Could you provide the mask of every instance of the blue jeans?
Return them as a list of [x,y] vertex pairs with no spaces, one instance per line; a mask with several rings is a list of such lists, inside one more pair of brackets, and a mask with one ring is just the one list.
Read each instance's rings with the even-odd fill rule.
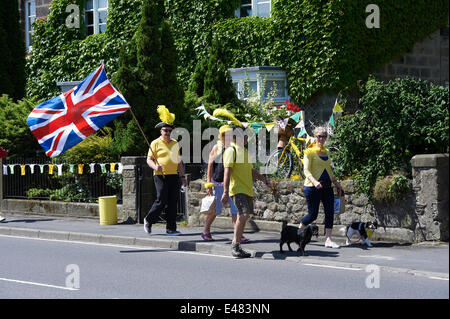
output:
[[[220,215],[222,212],[222,208],[223,206],[221,200],[224,190],[224,186],[217,183],[213,183],[215,184],[214,188],[214,192],[216,199],[215,203],[216,207],[216,215]],[[233,201],[229,197],[230,213],[234,215],[238,213],[238,211]]]
[[325,228],[333,228],[334,212],[334,195],[333,188],[329,187],[327,188],[317,189],[313,187],[304,186],[304,192],[307,203],[308,213],[301,221],[302,224],[306,226],[316,220],[318,215],[320,202],[322,201],[324,207],[325,217]]

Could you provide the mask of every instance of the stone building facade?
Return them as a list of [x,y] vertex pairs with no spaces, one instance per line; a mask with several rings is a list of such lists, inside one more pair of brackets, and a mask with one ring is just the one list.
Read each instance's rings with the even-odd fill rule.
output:
[[374,73],[377,77],[383,80],[389,80],[398,77],[404,77],[408,76],[430,81],[436,84],[449,86],[449,31],[448,26],[436,31],[422,40],[418,42],[406,53],[399,56]]

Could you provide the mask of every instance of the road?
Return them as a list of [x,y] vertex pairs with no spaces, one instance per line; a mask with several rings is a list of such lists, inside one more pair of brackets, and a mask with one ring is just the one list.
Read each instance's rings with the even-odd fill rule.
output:
[[383,271],[375,267],[362,269],[303,263],[295,263],[282,260],[244,259],[236,259],[229,257],[160,249],[47,240],[4,236],[0,236],[2,255],[0,263],[0,298],[36,298],[40,299],[53,298],[80,298],[93,299],[97,298],[138,299],[142,298],[183,299],[239,299],[243,298],[260,299],[317,299],[330,298],[347,299],[351,298],[364,299],[378,298],[385,299],[412,298],[425,299],[430,298],[449,299],[449,287],[448,280],[423,276]]

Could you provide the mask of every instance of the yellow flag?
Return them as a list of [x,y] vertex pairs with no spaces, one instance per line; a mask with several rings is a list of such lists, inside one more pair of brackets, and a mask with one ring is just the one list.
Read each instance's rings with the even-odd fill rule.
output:
[[49,169],[49,174],[52,175],[53,173],[54,165],[52,164],[50,164],[48,165]]
[[21,169],[21,175],[24,176],[25,174],[25,165],[20,165]]
[[110,172],[115,172],[115,169],[116,163],[110,163]]
[[333,109],[333,113],[339,113],[343,112],[343,109],[342,108],[337,101],[337,99],[335,105]]
[[83,174],[83,170],[84,164],[78,164],[78,174],[82,175]]
[[265,126],[268,132],[269,131],[270,133],[271,129],[275,126],[275,123],[265,123]]

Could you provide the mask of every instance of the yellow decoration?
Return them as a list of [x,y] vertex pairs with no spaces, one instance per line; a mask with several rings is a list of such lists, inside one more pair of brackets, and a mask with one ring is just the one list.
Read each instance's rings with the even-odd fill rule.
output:
[[84,164],[78,164],[78,174],[82,175],[83,174],[83,170]]
[[219,138],[225,133],[229,131],[232,131],[232,127],[228,125],[224,125],[220,127],[219,130]]
[[110,172],[115,172],[115,169],[116,163],[110,163]]
[[238,126],[243,127],[243,124],[229,111],[225,109],[219,109],[221,108],[214,110],[213,115],[213,117],[217,117],[220,116],[229,118],[234,124]]
[[369,240],[373,239],[372,238],[372,231],[368,228],[366,228],[366,232],[368,236]]
[[25,165],[20,165],[21,169],[21,175],[24,176],[25,174]]
[[275,123],[265,123],[265,126],[268,132],[269,131],[270,133],[271,129],[275,126]]
[[339,103],[336,101],[335,105],[333,109],[333,113],[339,113],[343,112],[343,110]]
[[310,144],[304,152],[307,154],[316,153],[318,152],[327,153],[327,149],[322,145],[322,147],[319,147],[316,142],[314,142]]
[[50,175],[53,174],[54,165],[52,164],[47,165],[49,166],[49,173]]
[[174,114],[169,112],[165,105],[158,105],[157,111],[162,122],[164,123],[171,124],[173,123],[175,119],[175,115]]
[[204,184],[205,188],[208,188],[206,189],[211,188],[215,185],[214,184],[210,182],[211,183],[206,183]]

